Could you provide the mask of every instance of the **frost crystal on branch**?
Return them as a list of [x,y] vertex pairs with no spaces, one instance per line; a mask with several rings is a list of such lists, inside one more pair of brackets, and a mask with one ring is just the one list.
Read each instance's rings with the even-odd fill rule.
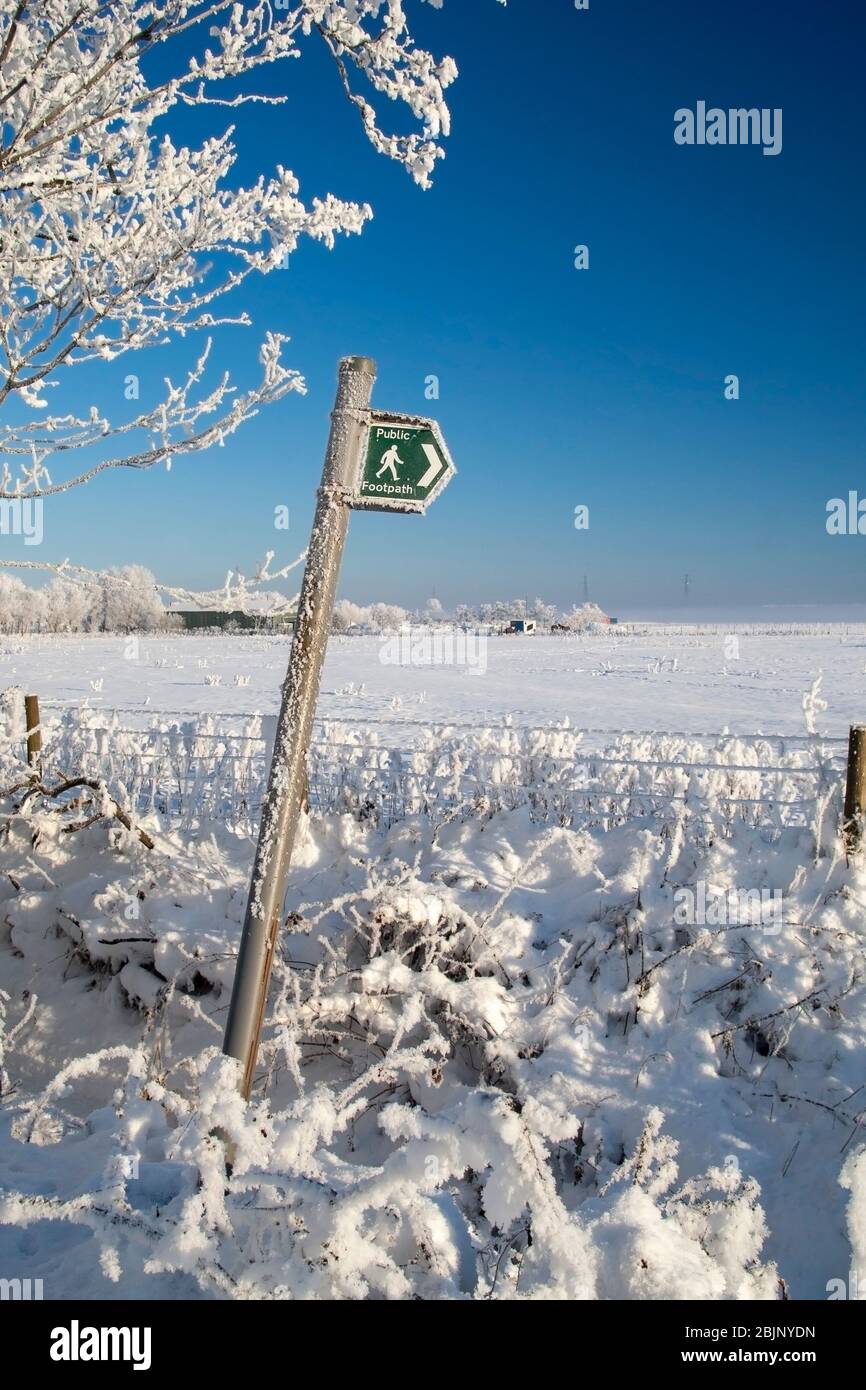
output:
[[[156,126],[179,105],[223,107],[284,100],[237,89],[254,69],[300,56],[302,43],[321,37],[374,147],[402,164],[426,188],[450,123],[443,91],[456,75],[455,64],[414,46],[401,0],[324,0],[279,6],[260,0],[244,5],[204,0],[123,0],[106,6],[94,0],[0,0],[0,195],[0,405],[14,398],[40,413],[35,421],[0,425],[0,497],[42,496],[67,489],[108,468],[143,467],[219,443],[260,407],[304,386],[301,376],[281,364],[282,337],[269,333],[260,348],[262,375],[257,387],[238,395],[225,375],[209,389],[202,383],[209,345],[180,388],[168,382],[161,405],[123,424],[112,423],[93,407],[82,416],[44,414],[57,368],[94,360],[113,361],[124,353],[226,323],[248,323],[246,316],[219,316],[216,303],[253,273],[276,270],[305,235],[333,247],[337,234],[359,233],[372,214],[370,207],[328,194],[302,202],[296,177],[282,166],[250,187],[231,188],[227,182],[237,158],[230,125],[195,148],[177,144]],[[62,481],[52,481],[47,459],[137,431],[149,438],[149,448],[131,447]],[[387,134],[370,99],[355,92],[352,80],[362,80],[373,95],[406,104],[418,129],[409,134]],[[143,59],[158,53],[160,78],[142,70]]]

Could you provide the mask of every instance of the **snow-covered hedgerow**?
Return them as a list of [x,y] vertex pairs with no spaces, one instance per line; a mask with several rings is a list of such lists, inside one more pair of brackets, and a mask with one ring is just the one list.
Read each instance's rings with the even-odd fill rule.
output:
[[[253,1103],[239,1100],[234,1065],[219,1052],[251,854],[250,840],[217,823],[191,838],[148,821],[152,850],[113,816],[66,834],[73,812],[42,808],[3,816],[0,900],[6,1039],[0,1131],[4,1185],[0,1247],[5,1265],[48,1279],[46,1295],[351,1298],[821,1298],[830,1279],[844,1278],[863,1241],[862,1092],[866,1051],[862,872],[837,853],[837,804],[824,808],[819,827],[783,826],[772,836],[742,822],[718,836],[643,814],[612,828],[543,825],[525,807],[446,818],[410,817],[388,828],[349,814],[307,820],[297,853]],[[777,893],[771,918],[731,916],[722,889]],[[684,921],[682,892],[701,909],[700,884],[716,910]]]
[[[653,815],[675,826],[684,816],[698,834],[726,836],[734,824],[752,825],[773,836],[784,826],[814,824],[843,771],[819,736],[794,738],[623,733],[591,738],[575,727],[528,728],[443,725],[402,728],[325,720],[317,730],[309,755],[310,800],[317,812],[360,814],[384,827],[408,815],[426,814],[436,823],[457,816],[528,806],[534,819],[569,826],[616,826],[638,815]],[[43,710],[43,762],[49,769],[74,767],[101,780],[141,812],[155,812],[172,823],[191,826],[218,818],[254,830],[264,793],[275,724],[274,716],[171,718],[164,715],[147,716],[147,728],[128,728],[128,716],[112,711],[73,707],[61,711]]]

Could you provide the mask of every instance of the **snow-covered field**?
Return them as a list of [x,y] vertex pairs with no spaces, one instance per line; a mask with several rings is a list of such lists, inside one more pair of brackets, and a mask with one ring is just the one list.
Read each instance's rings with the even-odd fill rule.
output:
[[[310,816],[295,859],[254,1105],[244,1109],[219,1049],[252,855],[251,827],[222,818],[182,820],[168,808],[143,816],[152,849],[113,816],[129,790],[117,781],[62,811],[27,793],[17,747],[0,743],[2,786],[25,785],[4,800],[0,852],[0,987],[4,1016],[0,1124],[0,1276],[43,1278],[45,1297],[816,1298],[866,1264],[866,874],[840,848],[840,751],[806,726],[840,739],[860,717],[866,633],[853,629],[822,635],[740,635],[737,658],[721,633],[490,640],[483,674],[463,668],[382,665],[383,638],[332,641],[320,714],[359,736],[417,743],[417,726],[479,725],[492,788],[512,766],[546,788],[556,761],[549,742],[528,761],[505,726],[571,724],[555,736],[588,774],[575,731],[594,728],[607,790],[583,819],[478,794],[393,821],[366,810]],[[55,701],[120,711],[133,729],[182,713],[273,713],[289,644],[270,638],[4,640],[0,684],[36,691],[52,719]],[[647,763],[665,770],[652,795],[637,794]],[[233,1139],[236,1160],[228,1177],[217,1129]],[[744,736],[730,743],[696,738],[728,728]],[[659,736],[624,742],[618,731],[643,729]]]
[[[482,650],[470,650],[471,665],[386,664],[394,639],[370,637],[333,637],[329,647],[319,708],[322,717],[361,722],[398,716],[395,721],[499,723],[508,715],[519,726],[569,722],[581,728],[702,732],[802,732],[802,696],[820,670],[824,672],[823,695],[829,704],[820,728],[842,736],[850,723],[866,718],[866,626],[840,626],[821,636],[749,635],[748,628],[682,635],[490,637]],[[46,701],[87,701],[93,708],[141,708],[173,713],[276,712],[290,639],[269,637],[57,638],[0,638],[0,686],[23,685]],[[730,656],[732,638],[740,655]]]

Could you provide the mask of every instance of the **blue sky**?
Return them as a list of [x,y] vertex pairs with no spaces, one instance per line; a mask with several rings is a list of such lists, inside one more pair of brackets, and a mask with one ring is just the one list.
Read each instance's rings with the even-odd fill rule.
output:
[[[446,605],[537,594],[562,604],[580,600],[586,572],[592,596],[614,611],[678,602],[688,570],[694,606],[863,600],[866,537],[829,537],[824,526],[827,499],[866,487],[864,466],[864,254],[862,6],[850,3],[682,4],[595,0],[581,13],[567,0],[446,0],[442,11],[406,0],[418,39],[455,57],[462,75],[450,92],[454,131],[429,193],[368,147],[328,60],[312,41],[303,59],[265,76],[291,98],[283,108],[252,108],[238,116],[239,180],[283,163],[297,173],[305,199],[327,192],[372,203],[376,216],[360,238],[341,240],[334,251],[303,243],[288,268],[242,290],[254,328],[220,333],[214,359],[246,383],[255,378],[257,342],[269,327],[292,335],[285,359],[305,372],[310,392],[272,407],[220,450],[178,461],[171,472],[117,473],[47,506],[41,559],[70,558],[91,565],[146,563],[165,581],[209,588],[233,564],[247,570],[272,546],[283,563],[306,544],[340,355],[358,353],[378,359],[377,405],[438,415],[460,474],[426,518],[353,516],[340,591],[359,601],[423,602],[434,589]],[[778,158],[753,147],[680,147],[673,142],[674,111],[703,99],[710,105],[783,108],[784,145]],[[82,373],[81,390],[122,415],[125,373],[140,374],[143,402],[158,397],[164,372],[178,373],[194,351],[187,343]],[[289,536],[272,528],[276,504],[291,508]],[[433,407],[423,397],[426,376],[439,376],[442,396]],[[590,270],[573,269],[577,243],[590,246]],[[740,377],[740,400],[723,399],[727,374]],[[574,530],[577,504],[590,506],[590,530]]]

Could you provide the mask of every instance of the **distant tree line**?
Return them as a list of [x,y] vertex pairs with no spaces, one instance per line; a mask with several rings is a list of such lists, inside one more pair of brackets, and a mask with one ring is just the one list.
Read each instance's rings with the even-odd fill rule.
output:
[[334,632],[343,633],[353,629],[371,632],[394,630],[406,623],[417,625],[449,623],[465,629],[505,627],[514,619],[534,619],[542,629],[557,625],[570,631],[585,630],[594,624],[607,622],[607,615],[595,603],[583,603],[562,611],[538,597],[531,605],[524,599],[486,603],[475,606],[459,604],[450,618],[446,615],[440,602],[433,598],[422,610],[411,611],[395,605],[378,603],[365,606],[341,599],[335,605],[332,624]]
[[5,634],[154,631],[172,627],[174,622],[161,602],[154,575],[143,566],[131,565],[100,574],[98,583],[85,583],[59,576],[43,587],[30,587],[16,577],[0,572],[0,632]]
[[[178,630],[178,618],[163,606],[156,577],[144,566],[131,565],[100,573],[87,582],[59,574],[43,587],[30,587],[16,577],[0,571],[0,633],[9,635],[32,633],[54,634]],[[344,598],[335,604],[332,626],[334,632],[364,631],[376,633],[395,630],[404,625],[454,625],[465,629],[505,627],[513,619],[533,618],[541,628],[559,627],[578,632],[607,619],[600,607],[589,602],[563,611],[539,598],[529,605],[525,599],[458,606],[449,618],[438,599],[431,599],[422,610],[413,611],[390,603],[357,604]],[[233,594],[232,609],[244,610],[243,600]],[[219,608],[219,595],[214,597],[214,608]]]

